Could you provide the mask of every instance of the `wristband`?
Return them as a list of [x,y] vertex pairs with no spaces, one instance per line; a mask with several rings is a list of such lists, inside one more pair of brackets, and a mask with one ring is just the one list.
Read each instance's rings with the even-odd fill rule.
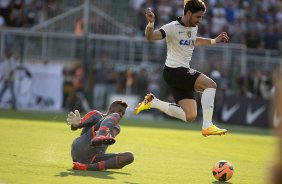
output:
[[148,25],[148,27],[153,28],[154,28],[154,22],[149,22]]
[[213,44],[211,45],[216,44],[216,40],[215,39],[211,39],[211,44]]

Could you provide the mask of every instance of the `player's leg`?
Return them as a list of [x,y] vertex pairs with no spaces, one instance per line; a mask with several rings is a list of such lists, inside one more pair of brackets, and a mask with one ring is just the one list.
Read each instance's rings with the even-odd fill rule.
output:
[[115,141],[114,137],[119,133],[117,129],[115,129],[115,127],[118,123],[121,117],[120,116],[118,113],[113,113],[111,114],[110,114],[103,119],[101,123],[98,124],[98,130],[96,136],[91,140],[91,144],[94,146],[98,146],[102,144],[105,144],[110,145],[115,143]]
[[281,105],[282,99],[282,85],[281,81],[282,75],[282,67],[281,70],[275,77],[275,81],[274,79],[275,85],[275,95],[273,101],[273,106],[272,110],[276,112],[272,112],[272,117],[277,124],[275,125],[278,125],[274,130],[279,139],[279,141],[277,144],[278,148],[277,150],[277,154],[273,159],[272,168],[271,166],[270,173],[270,184],[281,184],[282,182],[282,103]]
[[136,115],[140,113],[141,111],[146,110],[153,108],[157,109],[165,113],[170,116],[177,118],[181,120],[186,121],[186,118],[185,113],[182,108],[178,105],[174,103],[171,103],[163,101],[157,98],[151,93],[149,94],[147,94],[142,102],[138,104],[139,105],[135,108],[134,112]]
[[226,133],[227,131],[226,129],[222,129],[218,128],[212,123],[212,119],[214,107],[214,100],[217,86],[215,82],[204,74],[201,74],[197,79],[195,83],[195,91],[197,91],[202,92],[202,96],[201,100],[203,115],[203,120],[202,133],[204,136],[213,135],[220,135]]
[[9,88],[11,96],[12,109],[15,109],[16,107],[16,97],[14,89],[14,81],[10,81],[9,86]]
[[92,164],[85,164],[77,162],[74,162],[73,165],[73,169],[80,170],[86,170],[99,171],[109,169],[120,169],[127,165],[132,163],[134,160],[134,155],[130,152],[123,152],[125,153],[107,154],[97,155],[97,156]]
[[[146,95],[144,100],[140,103],[138,105],[135,109],[134,113],[137,114],[142,111],[152,108],[155,108],[173,117],[175,117],[184,121],[189,121],[194,120],[197,113],[196,110],[196,104],[193,100],[189,100],[190,98],[186,101],[180,104],[178,103],[179,101],[187,98],[187,91],[189,92],[188,96],[191,96],[190,91],[192,92],[194,89],[194,85],[196,78],[201,74],[194,70],[186,68],[181,67],[179,68],[175,68],[165,67],[163,74],[165,80],[169,87],[173,89],[173,94],[175,101],[179,104],[165,102],[158,99],[152,94]],[[187,108],[183,109],[184,107],[184,103]]]
[[2,98],[2,97],[7,89],[8,89],[8,82],[6,81],[4,81],[4,83],[0,92],[0,102]]
[[183,110],[185,114],[185,117],[187,122],[191,122],[195,120],[197,116],[197,105],[196,100],[191,98],[192,99],[183,99],[179,101],[178,102],[179,105]]

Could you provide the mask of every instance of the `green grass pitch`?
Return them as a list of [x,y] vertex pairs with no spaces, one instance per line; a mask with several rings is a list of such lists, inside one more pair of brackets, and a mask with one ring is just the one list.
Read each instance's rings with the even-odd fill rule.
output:
[[234,167],[234,176],[226,183],[233,184],[267,184],[269,170],[276,148],[277,140],[268,130],[226,125],[221,125],[221,127],[229,129],[229,133],[224,136],[203,137],[200,132],[200,123],[191,124],[170,120],[161,120],[123,119],[120,123],[122,128],[120,135],[116,138],[117,142],[109,148],[108,152],[115,152],[132,151],[136,157],[134,162],[120,170],[110,170],[101,172],[89,171],[75,171],[71,169],[72,165],[70,153],[70,147],[73,139],[79,135],[80,131],[71,131],[64,121],[66,115],[59,113],[43,113],[6,111],[0,110],[0,184],[27,184],[31,183],[52,184],[60,183],[75,184],[81,183],[86,184],[90,183],[109,184],[173,184],[219,184],[213,177],[211,172],[213,164],[219,160],[224,159],[230,161]]

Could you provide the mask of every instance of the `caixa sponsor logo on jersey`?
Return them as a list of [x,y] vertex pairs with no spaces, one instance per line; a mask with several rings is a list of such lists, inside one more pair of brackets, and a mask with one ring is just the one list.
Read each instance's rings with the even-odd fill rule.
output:
[[184,40],[180,40],[179,43],[180,45],[189,46],[194,46],[195,44],[195,40],[188,40],[182,39]]

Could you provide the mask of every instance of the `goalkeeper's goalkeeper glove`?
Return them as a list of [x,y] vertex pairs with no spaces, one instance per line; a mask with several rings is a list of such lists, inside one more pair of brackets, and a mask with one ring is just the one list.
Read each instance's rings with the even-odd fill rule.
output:
[[81,120],[80,114],[78,110],[73,111],[75,112],[70,112],[68,115],[67,120],[66,118],[67,122],[67,125],[70,125],[75,128],[78,128],[80,124],[80,120]]

